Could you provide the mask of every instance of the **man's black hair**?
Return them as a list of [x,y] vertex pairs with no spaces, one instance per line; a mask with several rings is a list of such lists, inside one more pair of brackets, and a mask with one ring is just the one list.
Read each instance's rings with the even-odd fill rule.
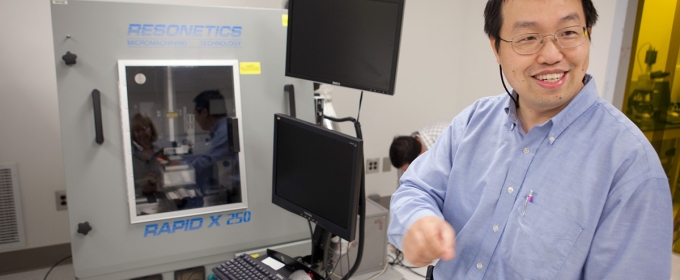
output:
[[391,162],[394,167],[399,168],[407,164],[410,164],[415,158],[419,156],[422,150],[422,146],[420,142],[413,137],[407,136],[399,136],[394,139],[390,147],[389,154]]
[[[202,109],[207,109],[210,114],[209,115],[218,117],[222,116],[226,116],[226,111],[224,107],[224,98],[222,94],[217,90],[206,90],[197,95],[193,100],[197,111],[204,110]],[[214,104],[219,103],[221,108],[211,110],[210,103]],[[218,100],[221,102],[215,102],[212,100]]]
[[[500,32],[503,21],[502,14],[502,9],[503,3],[507,0],[489,0],[486,5],[484,12],[485,21],[484,30],[488,37],[495,40],[495,47],[498,52],[500,48]],[[586,25],[587,28],[592,28],[595,24],[598,18],[597,12],[591,0],[581,0],[582,5],[585,17]],[[504,39],[510,39],[509,37]]]

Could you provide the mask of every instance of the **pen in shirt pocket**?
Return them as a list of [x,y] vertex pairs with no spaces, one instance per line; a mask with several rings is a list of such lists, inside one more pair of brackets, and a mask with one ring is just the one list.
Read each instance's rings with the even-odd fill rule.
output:
[[533,190],[530,190],[530,192],[525,201],[524,204],[522,215],[523,216],[524,216],[526,212],[526,208],[528,203],[532,203],[533,199]]

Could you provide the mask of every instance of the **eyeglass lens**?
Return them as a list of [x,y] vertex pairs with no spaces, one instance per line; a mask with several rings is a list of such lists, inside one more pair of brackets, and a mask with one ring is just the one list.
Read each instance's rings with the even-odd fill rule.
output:
[[524,34],[513,37],[512,44],[513,49],[519,54],[531,54],[537,52],[541,47],[548,36],[552,36],[558,45],[563,48],[573,48],[579,46],[584,43],[587,38],[585,26],[573,26],[571,27],[563,28],[552,34],[543,35],[538,33],[532,33]]

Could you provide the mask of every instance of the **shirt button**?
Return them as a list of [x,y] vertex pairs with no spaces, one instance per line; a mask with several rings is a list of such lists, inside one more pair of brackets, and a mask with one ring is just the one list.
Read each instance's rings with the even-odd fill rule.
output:
[[478,263],[477,263],[476,267],[481,270],[483,268],[483,264],[480,262]]
[[555,141],[555,137],[551,136],[549,139],[549,140],[551,143]]
[[511,194],[514,192],[514,188],[513,187],[509,187],[508,189],[508,193]]
[[499,230],[499,227],[496,225],[493,226],[493,231],[496,232]]
[[524,154],[528,154],[530,151],[530,149],[528,148],[524,148],[523,150]]

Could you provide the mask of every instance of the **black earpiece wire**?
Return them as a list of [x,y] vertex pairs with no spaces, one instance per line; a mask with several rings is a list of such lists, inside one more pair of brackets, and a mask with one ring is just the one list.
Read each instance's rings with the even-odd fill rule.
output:
[[509,91],[504,82],[502,67],[499,63],[499,69],[501,81],[503,85],[503,86],[507,93],[516,105],[516,109],[519,108],[518,97],[516,100]]

